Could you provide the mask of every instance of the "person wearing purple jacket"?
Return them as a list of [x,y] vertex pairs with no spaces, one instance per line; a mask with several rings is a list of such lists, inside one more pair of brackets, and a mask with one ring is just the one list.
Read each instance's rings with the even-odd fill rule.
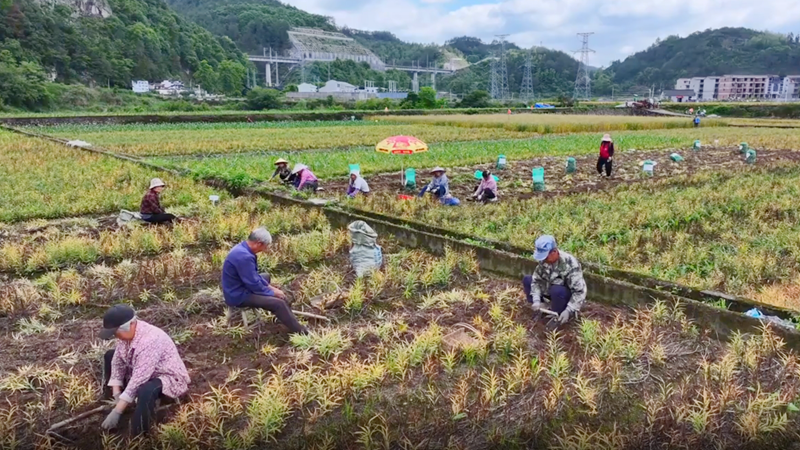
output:
[[263,228],[258,228],[251,233],[247,240],[238,244],[230,251],[223,264],[221,281],[224,300],[229,307],[250,308],[260,308],[272,312],[281,323],[288,327],[291,333],[307,334],[307,329],[299,323],[286,302],[286,295],[279,289],[270,285],[269,274],[259,274],[256,254],[265,251],[272,242],[272,238],[269,232]]

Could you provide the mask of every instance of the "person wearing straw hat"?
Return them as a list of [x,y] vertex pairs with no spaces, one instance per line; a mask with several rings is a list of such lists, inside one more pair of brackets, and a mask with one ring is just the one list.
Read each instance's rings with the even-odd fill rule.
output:
[[176,219],[175,215],[166,213],[164,209],[160,204],[159,194],[165,189],[166,185],[160,178],[153,178],[150,182],[150,186],[143,198],[140,207],[140,214],[143,221],[153,224],[170,223]]
[[604,168],[607,177],[611,177],[612,167],[612,160],[614,153],[614,147],[612,138],[609,134],[605,134],[602,139],[600,147],[600,152],[597,164],[598,175],[602,176]]
[[449,193],[449,180],[445,174],[446,170],[443,168],[437,166],[429,172],[433,175],[432,181],[422,189],[418,195],[418,197],[423,197],[426,192],[429,192],[439,199],[445,198]]
[[136,435],[147,432],[156,418],[157,401],[165,397],[173,399],[177,399],[186,393],[191,380],[174,342],[166,332],[159,328],[137,318],[134,310],[128,305],[120,304],[108,308],[103,317],[103,328],[98,335],[102,340],[117,339],[115,348],[105,353],[103,368],[103,393],[106,398],[113,398],[114,407],[100,426],[106,430],[117,428],[122,415],[129,405],[135,402],[135,407],[131,423],[130,435]]
[[319,188],[317,178],[306,165],[300,163],[296,163],[293,168],[291,174],[297,177],[293,183],[298,191],[303,190],[308,190],[315,193]]
[[362,193],[364,195],[369,195],[370,189],[365,179],[361,176],[359,171],[355,170],[350,172],[350,180],[348,189],[347,194],[350,198],[355,198],[358,193]]
[[269,180],[270,181],[279,175],[280,180],[285,184],[293,184],[296,177],[288,167],[288,161],[280,157],[274,164],[276,168]]

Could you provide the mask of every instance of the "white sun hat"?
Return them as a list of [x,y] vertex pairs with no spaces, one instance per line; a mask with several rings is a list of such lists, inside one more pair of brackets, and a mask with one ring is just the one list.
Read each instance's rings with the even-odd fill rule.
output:
[[291,173],[294,174],[295,174],[305,169],[308,169],[308,166],[305,165],[300,163],[298,163],[294,165],[294,166]]
[[160,178],[154,178],[150,180],[150,185],[149,189],[153,189],[157,187],[167,186],[166,185]]
[[445,168],[439,167],[438,166],[436,167],[430,171],[430,173],[441,172],[446,172]]

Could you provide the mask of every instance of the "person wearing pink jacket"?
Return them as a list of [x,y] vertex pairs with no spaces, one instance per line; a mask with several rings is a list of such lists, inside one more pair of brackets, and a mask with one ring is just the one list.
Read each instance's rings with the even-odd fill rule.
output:
[[298,163],[293,166],[292,174],[296,175],[295,186],[297,190],[308,190],[312,192],[316,192],[319,189],[317,177],[313,174],[307,166],[303,164]]

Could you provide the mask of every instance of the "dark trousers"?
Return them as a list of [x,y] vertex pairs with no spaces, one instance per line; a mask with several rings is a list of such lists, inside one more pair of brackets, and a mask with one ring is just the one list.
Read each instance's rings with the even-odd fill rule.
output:
[[611,177],[612,167],[612,161],[608,158],[599,157],[597,163],[597,172],[602,175],[604,166],[605,170],[607,176]]
[[[550,310],[559,314],[565,310],[571,298],[571,293],[570,289],[562,285],[551,285],[548,292],[542,296],[550,302]],[[523,288],[528,302],[532,302],[531,288],[533,280],[531,275],[527,275],[523,277]]]
[[237,307],[244,308],[258,308],[266,310],[275,315],[280,322],[289,328],[290,332],[295,333],[307,333],[306,328],[300,324],[286,302],[278,297],[264,296],[251,294]]
[[153,214],[149,216],[151,217],[145,218],[143,216],[143,220],[149,223],[154,224],[166,223],[168,222],[170,223],[177,218],[172,214],[165,213],[163,214]]
[[316,192],[318,188],[318,182],[316,181],[311,181],[313,182],[308,182],[303,185],[301,190],[305,190],[313,192]]
[[482,196],[481,201],[486,202],[496,198],[496,196],[494,192],[490,190],[485,190],[482,194]]
[[699,127],[700,124],[696,122],[694,123],[694,127]]
[[[162,383],[160,379],[154,378],[141,386],[136,395],[136,404],[134,414],[131,421],[131,435],[138,435],[147,432],[156,418],[156,402],[162,395]],[[109,350],[104,354],[103,377],[103,387],[104,397],[108,398],[112,397],[112,388],[107,385],[110,379],[114,350]],[[127,379],[123,382],[127,383]]]

